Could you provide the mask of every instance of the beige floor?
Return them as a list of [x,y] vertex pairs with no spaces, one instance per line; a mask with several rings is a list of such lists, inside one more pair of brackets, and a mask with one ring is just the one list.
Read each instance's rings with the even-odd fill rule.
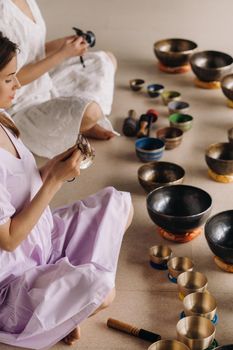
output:
[[[40,5],[48,22],[50,38],[66,32],[75,16],[73,11],[68,20],[66,15],[63,23],[61,19],[65,4],[69,4],[76,9],[78,19],[83,10],[87,20],[86,29],[98,28],[104,48],[112,38],[110,48],[117,52],[119,67],[116,79],[116,90],[111,119],[116,129],[121,132],[122,123],[129,109],[134,108],[139,116],[149,108],[156,108],[160,114],[155,128],[168,125],[167,110],[160,99],[151,99],[144,93],[134,93],[129,90],[128,83],[129,79],[137,77],[145,79],[147,84],[155,82],[164,84],[167,89],[174,89],[182,92],[182,99],[189,102],[191,106],[190,111],[194,118],[193,129],[185,134],[182,144],[176,149],[164,153],[163,160],[176,162],[185,168],[186,174],[184,183],[200,187],[209,192],[213,199],[212,214],[232,208],[232,196],[233,184],[220,184],[208,178],[204,155],[205,148],[211,143],[227,140],[227,129],[233,126],[232,110],[226,107],[225,99],[220,90],[209,91],[196,88],[193,83],[194,75],[190,73],[179,75],[169,75],[159,72],[152,51],[152,45],[155,40],[166,37],[182,36],[194,39],[199,43],[202,49],[215,49],[228,51],[233,54],[231,38],[227,38],[223,29],[232,10],[232,1],[223,0],[214,10],[212,6],[213,1],[146,1],[142,2],[129,0],[112,2],[104,0],[80,2],[71,1],[39,0]],[[96,152],[96,158],[93,166],[82,172],[80,178],[75,182],[66,184],[53,200],[52,207],[68,203],[92,193],[105,186],[112,185],[118,189],[131,192],[135,211],[133,222],[124,239],[120,257],[116,283],[117,295],[115,302],[109,309],[86,321],[82,326],[82,339],[71,349],[88,350],[143,350],[149,347],[149,343],[107,328],[105,323],[109,316],[161,334],[163,339],[176,339],[176,327],[182,307],[182,302],[178,299],[177,286],[168,281],[166,272],[154,270],[150,267],[148,261],[148,248],[156,244],[169,244],[177,256],[187,256],[193,259],[196,270],[205,273],[208,279],[209,291],[217,298],[219,321],[216,334],[217,341],[221,344],[233,343],[232,323],[233,319],[233,275],[221,271],[216,266],[203,234],[192,242],[185,244],[177,244],[169,243],[158,236],[155,226],[149,218],[146,209],[146,195],[137,181],[137,171],[141,164],[136,157],[134,149],[134,139],[121,136],[107,142],[93,142]],[[140,14],[144,25],[146,16],[149,22],[136,33],[137,25],[141,24]],[[68,347],[60,343],[51,348],[55,350],[64,350]],[[9,350],[14,348],[1,344],[0,350]],[[95,16],[96,2],[100,6],[98,16]],[[217,31],[215,26],[217,13],[220,22]],[[160,24],[159,33],[156,29],[156,23]],[[37,158],[38,165],[45,161]],[[211,31],[205,30],[205,37],[202,31],[208,27]],[[179,19],[184,19],[184,28]],[[55,6],[57,17],[53,16]],[[82,17],[81,26],[85,23]],[[201,4],[203,10],[199,13]],[[153,36],[151,29],[156,32]]]

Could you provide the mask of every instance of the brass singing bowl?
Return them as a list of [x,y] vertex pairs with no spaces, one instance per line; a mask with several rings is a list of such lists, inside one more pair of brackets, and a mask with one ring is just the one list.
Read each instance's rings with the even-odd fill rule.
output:
[[151,345],[148,349],[149,350],[189,350],[189,349],[185,344],[180,342],[176,340],[159,340]]
[[151,261],[157,264],[161,264],[165,263],[170,259],[172,255],[172,251],[170,247],[165,245],[156,245],[152,247],[151,247],[149,251]]
[[211,320],[213,320],[216,313],[217,307],[216,299],[209,293],[203,292],[195,292],[186,296],[183,300],[184,311],[186,316],[193,316],[191,315],[205,317]]
[[179,38],[171,38],[169,39],[165,39],[158,41],[154,43],[154,53],[158,60],[164,65],[168,67],[179,67],[188,64],[191,55],[197,47],[196,43],[190,40]]
[[219,143],[212,144],[206,149],[205,154],[205,159],[208,166],[214,173],[221,175],[233,175],[233,144],[231,143],[221,142]]
[[178,276],[177,281],[178,289],[181,294],[185,296],[191,293],[205,291],[207,287],[208,282],[207,278],[203,273],[195,271],[188,271],[184,272]]
[[188,346],[192,350],[203,350],[208,348],[213,342],[215,334],[215,327],[212,322],[208,319],[204,317],[198,316],[188,316],[179,320],[176,326],[177,336],[178,340],[182,342]]
[[186,271],[192,271],[194,266],[192,260],[187,257],[174,257],[170,259],[167,264],[169,273],[173,278],[177,278],[180,274]]
[[229,75],[224,76],[222,80],[221,81],[221,88],[223,93],[229,100],[233,101],[233,74],[229,74]]

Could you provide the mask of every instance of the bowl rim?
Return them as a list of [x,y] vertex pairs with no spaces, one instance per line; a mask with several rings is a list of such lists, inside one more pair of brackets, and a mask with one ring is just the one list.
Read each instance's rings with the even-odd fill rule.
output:
[[[183,176],[177,179],[172,182],[175,182],[184,178],[185,174],[185,171],[183,167],[175,163],[163,161],[151,161],[153,162],[149,162],[143,165],[138,168],[138,178],[143,181],[145,182],[147,181],[143,178],[142,177],[140,173],[144,170],[142,169],[145,168],[150,167],[150,165],[155,165],[159,163],[161,164],[161,163],[174,166],[183,172]],[[151,185],[152,184],[165,184],[169,182],[158,182],[150,181]],[[160,185],[162,186],[164,185]]]
[[210,156],[208,153],[209,152],[211,148],[216,147],[216,145],[226,145],[226,144],[233,147],[231,142],[220,142],[216,143],[213,143],[208,146],[205,151],[205,157],[207,157],[212,160],[218,161],[223,163],[229,163],[233,162],[233,159],[228,159],[230,160],[225,159],[215,158]]
[[[140,138],[135,141],[135,146],[136,150],[142,153],[150,153],[148,154],[152,153],[152,154],[157,151],[157,152],[159,151],[163,151],[165,148],[165,142],[162,140],[158,138],[152,137],[142,137],[144,138]],[[139,142],[145,140],[150,140],[148,139],[159,140],[161,142],[161,146],[158,148],[153,149],[155,150],[146,150],[138,146],[137,147],[137,142]]]
[[[219,212],[215,214],[208,218],[204,226],[204,231],[207,242],[208,242],[214,243],[215,246],[220,247],[224,249],[229,250],[229,249],[233,251],[233,248],[227,247],[218,243],[212,239],[210,239],[212,238],[208,235],[206,226],[210,224],[208,223],[218,216],[222,214],[224,214],[231,213],[233,217],[233,209],[229,209],[231,210],[227,210]],[[207,238],[208,236],[208,240]]]
[[181,335],[186,338],[191,339],[193,339],[192,338],[187,337],[187,335],[181,333],[179,329],[178,331],[178,324],[180,328],[181,327],[180,325],[185,322],[185,323],[191,318],[195,318],[200,320],[205,323],[209,324],[211,327],[212,331],[211,335],[209,335],[201,339],[205,339],[210,337],[214,335],[215,335],[216,329],[215,325],[212,322],[212,321],[205,317],[193,315],[191,316],[187,316],[183,318],[180,319],[177,323],[176,327],[177,333]]
[[[196,49],[197,49],[198,45],[197,43],[189,39],[182,38],[178,38],[179,37],[175,38],[171,38],[161,39],[155,42],[154,41],[153,47],[156,52],[157,49],[157,51],[170,54],[171,53],[179,55],[180,54],[186,54],[190,53]],[[161,43],[168,42],[172,42],[175,41],[181,41],[192,44],[194,47],[187,50],[181,51],[162,51],[159,49],[159,45],[161,45]]]
[[172,141],[179,140],[181,138],[182,138],[184,132],[179,128],[174,126],[165,126],[167,127],[163,127],[156,130],[156,134],[159,139],[160,137],[158,135],[159,132],[166,129],[166,130],[171,129],[176,130],[174,131],[179,131],[179,133],[180,135],[173,137],[160,136],[162,137],[160,138],[164,138],[165,142],[170,140],[174,140]]
[[[199,51],[192,54],[190,58],[190,62],[191,66],[194,66],[200,69],[206,69],[214,71],[217,71],[222,69],[226,67],[230,67],[233,63],[233,57],[229,54],[221,51],[213,50],[202,50],[204,51]],[[211,53],[220,54],[226,56],[231,59],[231,63],[225,65],[221,67],[210,67],[206,68],[202,66],[198,65],[194,62],[194,59],[201,54],[208,54]]]
[[233,86],[232,89],[232,90],[228,88],[225,86],[224,85],[224,81],[230,78],[232,78],[232,83],[233,81],[233,73],[229,73],[231,74],[228,74],[224,76],[223,77],[220,82],[221,83],[221,87],[222,87],[230,91],[232,91],[233,90]]
[[[179,124],[180,125],[192,122],[194,118],[193,117],[193,116],[189,114],[176,112],[177,113],[174,113],[170,114],[168,120],[169,118],[169,122],[171,122],[175,124]],[[185,117],[189,117],[189,120],[181,122],[172,120],[172,117],[174,117],[174,115],[178,115],[182,117],[185,116]]]
[[[212,205],[212,198],[209,193],[201,188],[194,186],[182,184],[176,184],[178,185],[173,184],[175,185],[163,186],[162,186],[153,190],[148,194],[146,198],[147,208],[149,208],[153,213],[157,213],[160,215],[166,216],[168,218],[172,218],[181,219],[195,217],[200,215],[204,215],[206,213],[211,209]],[[179,187],[184,187],[192,189],[197,189],[202,192],[206,194],[210,201],[210,204],[208,208],[200,213],[192,215],[188,215],[176,216],[172,215],[164,214],[153,209],[154,208],[149,207],[148,203],[150,198],[153,194],[156,191],[160,191],[166,188],[166,189],[170,188],[174,188],[174,187],[178,188]]]
[[169,109],[174,110],[179,110],[178,106],[176,107],[174,106],[173,108],[172,104],[184,104],[185,106],[180,108],[181,110],[187,108],[191,107],[190,106],[190,105],[187,101],[179,100],[171,100],[173,101],[169,101],[167,106],[168,106]]

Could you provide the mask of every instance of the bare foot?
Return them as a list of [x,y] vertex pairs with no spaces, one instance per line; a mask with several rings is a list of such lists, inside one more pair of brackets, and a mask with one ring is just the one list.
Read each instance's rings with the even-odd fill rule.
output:
[[104,140],[108,140],[114,137],[115,135],[112,131],[105,129],[99,125],[97,123],[95,126],[88,130],[82,133],[84,136],[89,137],[95,139]]
[[63,340],[65,343],[65,344],[69,345],[73,345],[74,344],[80,339],[81,335],[81,331],[79,326],[77,326],[74,330],[69,333]]

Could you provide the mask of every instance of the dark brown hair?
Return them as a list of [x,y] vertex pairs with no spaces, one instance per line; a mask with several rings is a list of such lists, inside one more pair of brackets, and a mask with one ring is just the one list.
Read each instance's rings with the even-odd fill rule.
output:
[[[8,37],[3,36],[2,32],[0,32],[0,71],[4,69],[5,67],[17,53],[18,51],[18,46],[7,38]],[[1,113],[0,114],[0,123],[9,129],[18,137],[19,137],[19,131],[14,122],[10,120],[7,116]]]

